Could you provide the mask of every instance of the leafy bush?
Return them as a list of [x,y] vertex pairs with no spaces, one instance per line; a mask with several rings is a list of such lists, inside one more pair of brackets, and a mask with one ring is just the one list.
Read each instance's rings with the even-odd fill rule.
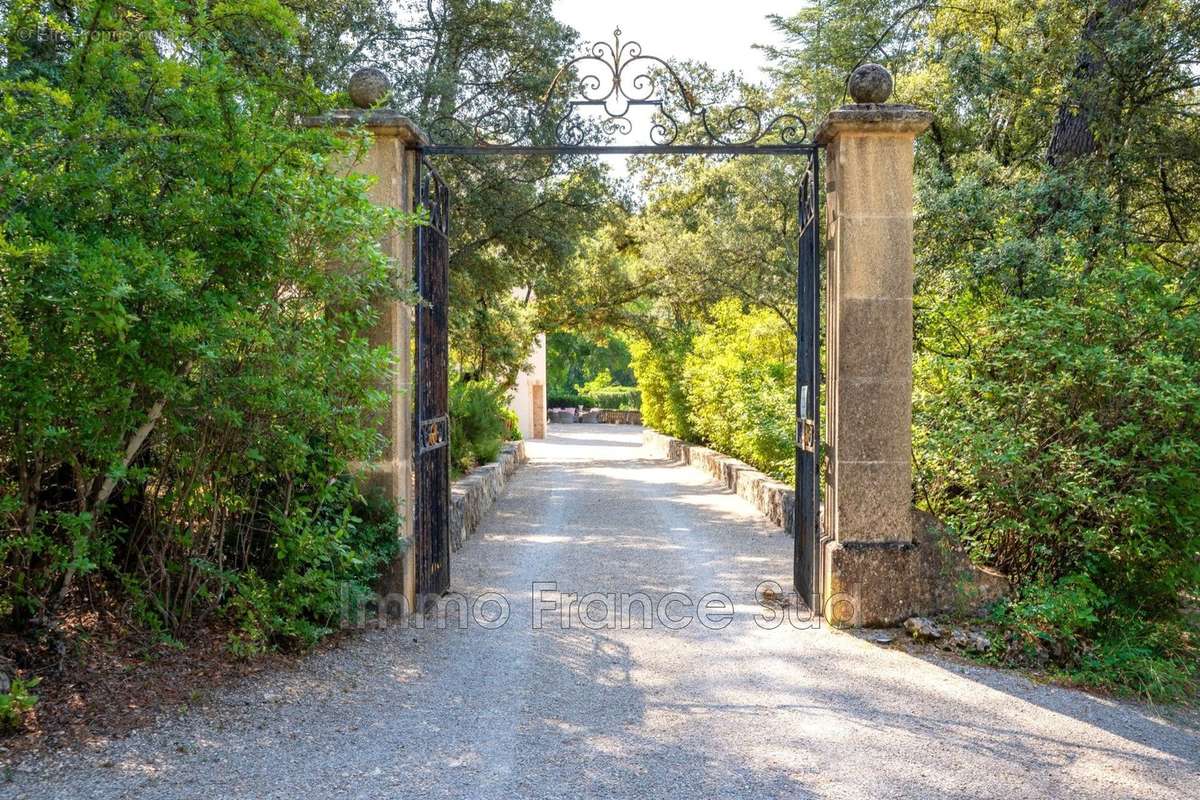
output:
[[613,386],[596,390],[591,393],[594,408],[620,410],[636,410],[641,408],[641,393],[637,387]]
[[662,433],[684,439],[691,439],[692,432],[684,389],[679,379],[683,371],[683,364],[690,340],[686,335],[673,338],[665,338],[652,342],[648,340],[637,340],[632,343],[633,367],[640,391],[642,416],[644,424]]
[[581,395],[588,396],[614,387],[615,385],[610,371],[606,368],[600,370],[590,379],[581,384],[575,386],[576,391]]
[[595,408],[619,410],[635,410],[641,408],[641,391],[636,387],[614,386],[585,394],[573,393],[550,393],[548,408]]
[[552,392],[548,394],[548,408],[572,408],[585,407],[592,398],[584,398],[577,394],[573,393]]
[[1133,693],[1152,699],[1176,699],[1191,692],[1197,672],[1197,647],[1186,620],[1171,614],[1145,615],[1141,609],[1128,607],[1105,595],[1086,574],[1075,574],[1053,583],[1034,582],[1024,585],[1014,599],[1003,602],[995,610],[993,619],[1005,629],[1006,646],[997,658],[1008,664],[1046,669],[1067,680],[1124,694]]
[[505,440],[521,438],[515,413],[508,407],[506,392],[495,384],[484,381],[460,381],[455,382],[450,388],[451,456],[452,465],[457,472],[464,473],[479,465],[495,461]]
[[684,364],[683,381],[691,429],[707,443],[723,453],[734,456],[779,478],[790,479],[794,472],[795,384],[795,335],[793,329],[770,310],[744,311],[739,300],[724,300],[710,308],[711,320],[695,337]]
[[381,495],[361,496],[354,480],[345,475],[336,480],[304,485],[293,514],[278,508],[270,519],[275,534],[267,549],[251,568],[236,576],[230,608],[237,627],[231,638],[231,647],[236,654],[248,655],[276,646],[309,646],[333,630],[340,617],[370,599],[377,576],[408,544],[396,534],[401,521],[390,501]]
[[581,385],[576,386],[579,400],[591,408],[620,409],[635,409],[640,407],[640,394],[636,387],[622,386],[615,384],[609,370],[605,368],[599,371],[592,379]]
[[26,713],[36,705],[38,697],[29,691],[41,681],[37,676],[27,680],[15,676],[11,681],[7,691],[0,691],[0,732],[12,731],[18,729],[22,724]]
[[642,395],[642,416],[646,425],[666,434],[690,440],[699,440],[781,479],[790,479],[794,474],[795,332],[773,312],[764,309],[745,311],[740,301],[728,298],[709,307],[709,318],[693,336],[657,342],[641,341],[633,343],[633,364]]
[[921,501],[958,531],[979,559],[1008,573],[1025,588],[1003,613],[1016,629],[1048,643],[1054,652],[1076,655],[1061,663],[1095,675],[1116,669],[1128,677],[1111,680],[1155,696],[1195,669],[1195,651],[1181,625],[1180,604],[1200,591],[1200,315],[1183,305],[1153,271],[1135,264],[1122,269],[1103,269],[1082,280],[1074,297],[1013,301],[979,320],[969,337],[974,347],[959,359],[925,353],[919,363],[915,443]]
[[[152,625],[174,633],[262,581],[265,613],[251,638],[310,638],[301,628],[324,620],[329,580],[355,574],[348,562],[377,564],[395,544],[382,538],[355,539],[356,494],[344,477],[350,463],[372,461],[381,443],[370,416],[381,406],[388,359],[361,334],[375,322],[374,298],[398,296],[392,267],[376,243],[410,219],[369,203],[366,178],[340,176],[334,168],[362,142],[289,124],[295,112],[311,109],[306,87],[250,76],[229,48],[231,40],[250,35],[267,46],[295,44],[295,17],[278,4],[233,2],[217,15],[195,15],[175,5],[66,4],[48,20],[41,4],[18,1],[1,21],[0,124],[7,153],[0,199],[0,539],[0,616],[15,631],[49,620],[70,601],[98,596],[77,587],[125,592]],[[55,47],[30,50],[19,30],[55,28]],[[76,20],[127,36],[89,36]]]

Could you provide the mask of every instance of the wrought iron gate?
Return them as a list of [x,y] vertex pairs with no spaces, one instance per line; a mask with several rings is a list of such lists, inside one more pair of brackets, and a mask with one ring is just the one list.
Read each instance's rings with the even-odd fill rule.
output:
[[820,353],[820,302],[819,175],[819,153],[815,150],[808,155],[808,166],[801,181],[799,193],[799,243],[797,297],[797,335],[796,388],[797,427],[794,526],[794,581],[797,591],[814,612],[821,613],[820,560],[819,556],[821,519],[820,464],[820,402],[821,376]]
[[[806,122],[793,113],[773,113],[747,105],[703,105],[666,60],[644,53],[639,43],[623,39],[619,28],[610,42],[595,42],[562,66],[545,92],[540,105],[527,108],[468,104],[463,115],[434,120],[430,132],[433,141],[422,148],[423,156],[498,157],[525,156],[638,155],[798,156],[806,159],[807,168],[800,188],[798,269],[796,499],[792,528],[795,540],[794,579],[797,592],[819,613],[820,485],[820,257],[818,199],[819,146],[809,140]],[[448,587],[449,476],[446,333],[448,193],[423,157],[424,178],[418,175],[420,199],[433,214],[433,225],[420,229],[417,239],[417,274],[423,304],[417,315],[417,369],[416,544],[419,592],[442,592]],[[641,127],[650,144],[627,141]]]
[[450,516],[450,472],[448,374],[449,190],[425,158],[418,158],[418,201],[430,214],[429,224],[418,228],[415,238],[415,281],[421,300],[415,315],[416,333],[414,433],[415,510],[414,521],[414,539],[418,595],[428,598],[449,590],[450,566],[449,520]]

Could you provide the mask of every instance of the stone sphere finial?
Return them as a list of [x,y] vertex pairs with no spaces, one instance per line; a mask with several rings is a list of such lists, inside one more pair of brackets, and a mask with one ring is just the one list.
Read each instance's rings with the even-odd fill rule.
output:
[[883,66],[873,63],[866,63],[855,68],[848,81],[848,91],[855,102],[860,104],[871,103],[885,103],[893,91],[893,79],[889,71]]
[[390,83],[386,75],[382,70],[375,68],[364,68],[355,72],[350,80],[348,89],[351,100],[357,107],[365,109],[378,105],[389,93],[391,89]]

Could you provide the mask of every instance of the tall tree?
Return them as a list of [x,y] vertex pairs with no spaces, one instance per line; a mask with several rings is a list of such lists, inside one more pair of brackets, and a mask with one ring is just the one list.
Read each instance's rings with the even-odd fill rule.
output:
[[1092,154],[1097,146],[1093,126],[1102,112],[1098,107],[1107,88],[1106,63],[1110,63],[1118,42],[1115,34],[1123,27],[1122,23],[1146,3],[1138,0],[1109,0],[1107,5],[1094,9],[1087,17],[1081,32],[1079,52],[1067,94],[1060,106],[1047,151],[1047,159],[1052,166],[1062,167],[1080,157]]
[[[568,292],[568,265],[583,234],[596,228],[612,206],[611,189],[604,170],[592,160],[522,156],[480,158],[442,157],[435,166],[452,190],[451,314],[452,344],[461,369],[469,377],[514,381],[534,336],[536,298]],[[576,44],[576,33],[554,19],[548,0],[432,0],[403,5],[399,23],[405,32],[403,39],[382,41],[366,52],[393,75],[395,105],[409,112],[441,141],[474,141],[473,121],[480,121],[485,128],[512,123],[510,134],[522,130]],[[534,118],[541,126],[541,136],[554,120],[552,115]]]

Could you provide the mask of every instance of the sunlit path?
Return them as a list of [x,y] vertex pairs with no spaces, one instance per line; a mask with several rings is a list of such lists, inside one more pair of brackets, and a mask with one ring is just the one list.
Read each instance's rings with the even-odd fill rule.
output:
[[[546,441],[528,443],[531,462],[518,473],[479,530],[453,559],[453,588],[475,606],[460,627],[451,594],[447,628],[373,630],[309,659],[291,673],[263,677],[200,711],[1,784],[0,795],[43,798],[193,798],[206,783],[205,797],[271,798],[770,797],[887,798],[1193,798],[1200,773],[1200,737],[1131,707],[1066,690],[1036,686],[1010,673],[925,662],[842,633],[765,622],[754,591],[762,580],[788,584],[792,540],[697,471],[650,458],[641,448],[640,429],[616,426],[553,426]],[[582,597],[592,592],[619,596],[592,604],[589,625],[552,607],[567,592]],[[702,621],[690,605],[707,595],[714,613]]]

